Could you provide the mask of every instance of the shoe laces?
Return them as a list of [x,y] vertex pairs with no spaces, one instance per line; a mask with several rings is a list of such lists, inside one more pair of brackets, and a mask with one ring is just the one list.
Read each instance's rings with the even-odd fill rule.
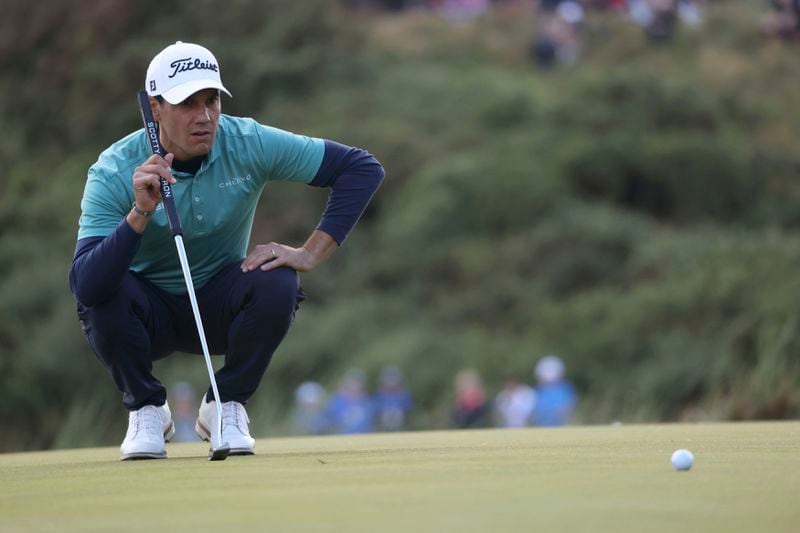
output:
[[159,414],[159,408],[151,405],[147,405],[132,413],[134,429],[136,433],[142,431],[148,434],[161,436],[162,432],[162,425],[161,418]]
[[244,434],[248,434],[247,425],[249,421],[245,408],[241,403],[233,401],[222,403],[222,426],[224,430],[227,427],[233,426]]

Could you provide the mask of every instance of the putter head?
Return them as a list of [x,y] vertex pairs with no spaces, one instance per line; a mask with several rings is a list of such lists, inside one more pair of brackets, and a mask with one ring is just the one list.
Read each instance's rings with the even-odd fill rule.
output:
[[209,461],[220,461],[224,460],[229,456],[230,452],[230,447],[227,442],[216,448],[210,447],[209,452]]

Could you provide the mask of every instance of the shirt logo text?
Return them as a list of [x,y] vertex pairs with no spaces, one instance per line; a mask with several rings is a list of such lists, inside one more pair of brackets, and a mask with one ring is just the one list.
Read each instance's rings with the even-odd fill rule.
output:
[[252,180],[252,178],[250,174],[243,177],[235,177],[227,181],[221,182],[217,185],[221,189],[223,189],[236,186],[241,185]]

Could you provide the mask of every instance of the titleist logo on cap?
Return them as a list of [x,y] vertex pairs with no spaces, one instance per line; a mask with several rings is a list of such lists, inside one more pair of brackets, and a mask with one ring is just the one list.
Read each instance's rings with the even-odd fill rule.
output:
[[164,100],[173,105],[180,103],[193,94],[204,89],[216,89],[229,95],[229,91],[221,83],[219,62],[209,50],[199,45],[191,43],[184,43],[179,41],[167,47],[156,55],[151,61],[146,74],[145,89],[150,96],[162,96]]
[[168,75],[169,78],[173,78],[179,73],[194,70],[210,70],[214,72],[218,72],[218,65],[209,61],[202,61],[196,58],[180,58],[182,59],[177,59],[170,63],[170,67],[173,69],[172,73]]

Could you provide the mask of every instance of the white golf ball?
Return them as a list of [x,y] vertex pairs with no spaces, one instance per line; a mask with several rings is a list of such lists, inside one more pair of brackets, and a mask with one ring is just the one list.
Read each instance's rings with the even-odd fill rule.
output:
[[672,466],[677,470],[681,471],[685,471],[691,469],[694,461],[694,457],[692,453],[688,450],[684,449],[678,449],[672,454],[671,459]]

